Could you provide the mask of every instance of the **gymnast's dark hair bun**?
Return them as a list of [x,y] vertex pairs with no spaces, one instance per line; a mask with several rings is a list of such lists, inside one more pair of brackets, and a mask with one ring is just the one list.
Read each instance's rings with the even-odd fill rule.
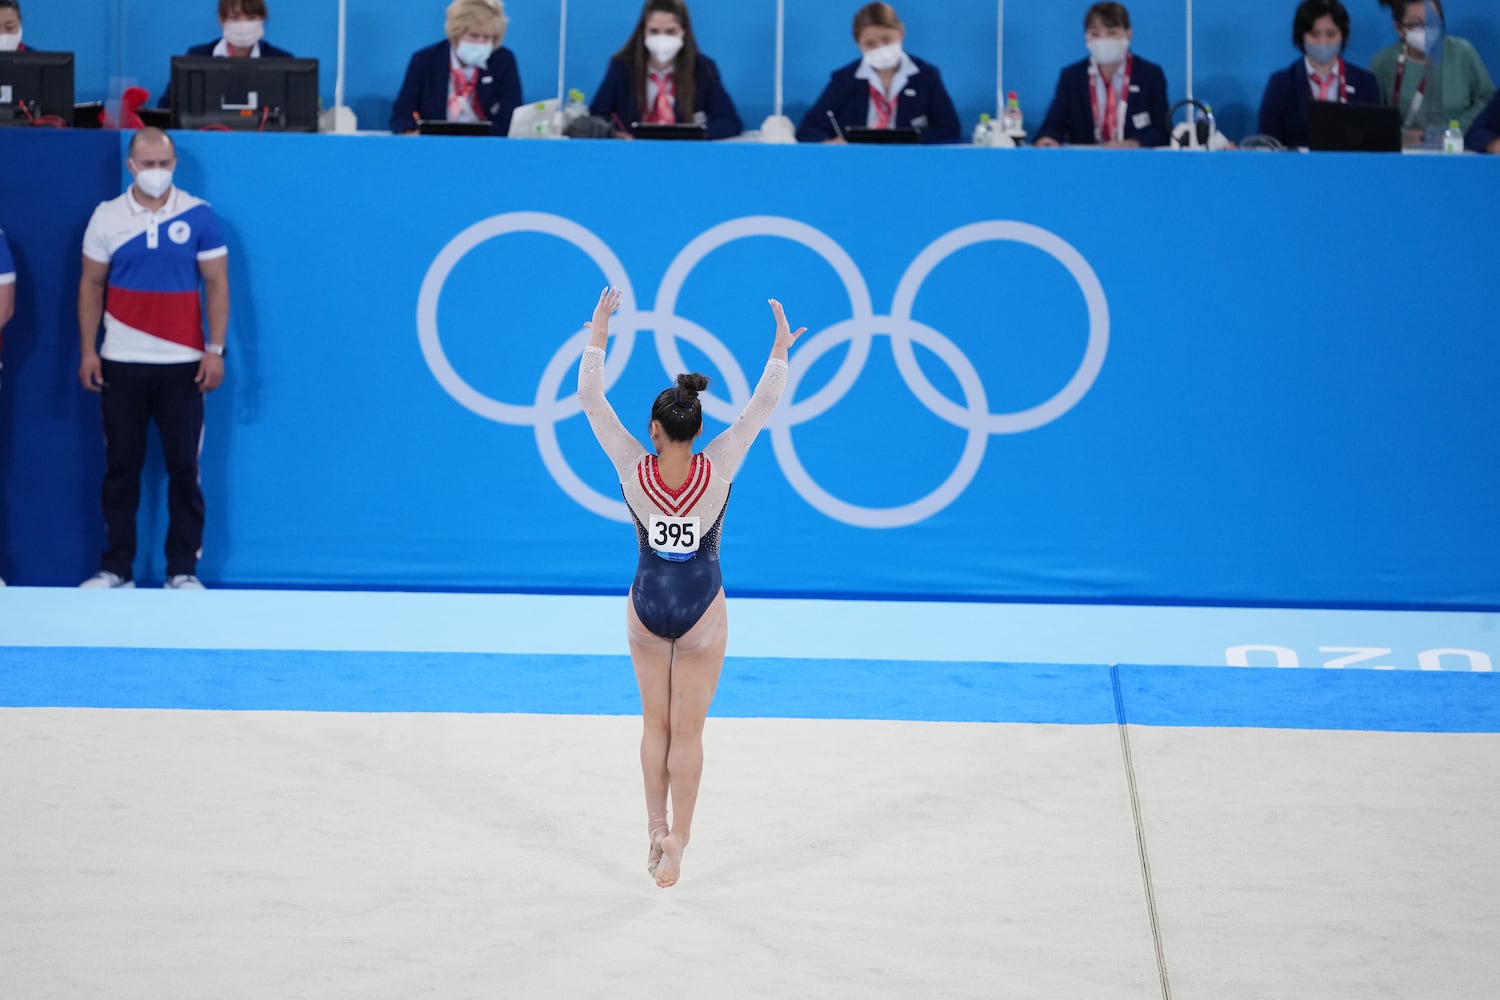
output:
[[676,386],[682,400],[688,402],[696,400],[697,394],[707,388],[710,380],[704,375],[696,372],[679,374],[676,380]]
[[662,391],[653,404],[651,419],[660,423],[670,439],[676,441],[691,441],[702,428],[702,409],[698,394],[708,386],[710,380],[701,373],[684,373],[677,376],[674,387]]

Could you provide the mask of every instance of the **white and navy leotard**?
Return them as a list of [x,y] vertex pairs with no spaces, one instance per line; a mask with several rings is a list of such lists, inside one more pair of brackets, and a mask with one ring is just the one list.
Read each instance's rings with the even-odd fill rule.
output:
[[746,408],[734,422],[693,457],[688,476],[680,489],[669,489],[661,479],[655,455],[643,449],[637,439],[626,430],[604,396],[604,350],[586,346],[579,369],[579,396],[593,431],[614,466],[637,532],[640,555],[630,597],[641,623],[661,638],[677,639],[687,632],[710,606],[722,587],[718,546],[732,480],[755,437],[778,402],[787,381],[787,362],[774,358],[769,360]]

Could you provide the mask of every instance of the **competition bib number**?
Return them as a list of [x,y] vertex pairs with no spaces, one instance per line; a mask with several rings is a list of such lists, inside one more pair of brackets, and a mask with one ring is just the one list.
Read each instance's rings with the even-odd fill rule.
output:
[[648,543],[658,556],[673,561],[684,561],[693,557],[698,550],[700,541],[700,518],[696,516],[676,517],[653,513],[649,518],[648,529]]

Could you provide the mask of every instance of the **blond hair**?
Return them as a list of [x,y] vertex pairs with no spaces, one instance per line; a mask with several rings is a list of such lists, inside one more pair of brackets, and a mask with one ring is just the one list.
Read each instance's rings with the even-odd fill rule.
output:
[[856,12],[853,21],[853,37],[858,42],[862,31],[870,27],[881,27],[899,30],[903,29],[902,23],[894,10],[889,4],[881,2],[868,3]]
[[497,45],[503,39],[508,23],[502,0],[453,0],[446,9],[446,34],[450,43],[456,44],[463,35],[470,32],[494,37]]

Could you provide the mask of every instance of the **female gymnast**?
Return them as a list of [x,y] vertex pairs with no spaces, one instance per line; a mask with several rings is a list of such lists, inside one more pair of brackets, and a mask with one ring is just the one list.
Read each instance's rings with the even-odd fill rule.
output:
[[696,454],[692,446],[702,430],[701,392],[709,382],[703,374],[679,374],[675,386],[660,393],[652,407],[648,432],[655,453],[644,449],[621,422],[604,396],[604,364],[609,318],[621,302],[621,291],[606,287],[595,308],[579,372],[579,396],[595,436],[613,464],[636,529],[640,556],[626,609],[626,633],[642,701],[643,731],[640,752],[648,819],[648,868],[660,888],[670,887],[679,880],[683,852],[687,846],[702,773],[704,723],[721,673],[727,640],[727,617],[719,564],[720,531],[733,477],[751,444],[779,400],[787,380],[787,350],[806,329],[791,330],[779,301],[769,300],[776,322],[771,354],[750,401],[734,423]]

